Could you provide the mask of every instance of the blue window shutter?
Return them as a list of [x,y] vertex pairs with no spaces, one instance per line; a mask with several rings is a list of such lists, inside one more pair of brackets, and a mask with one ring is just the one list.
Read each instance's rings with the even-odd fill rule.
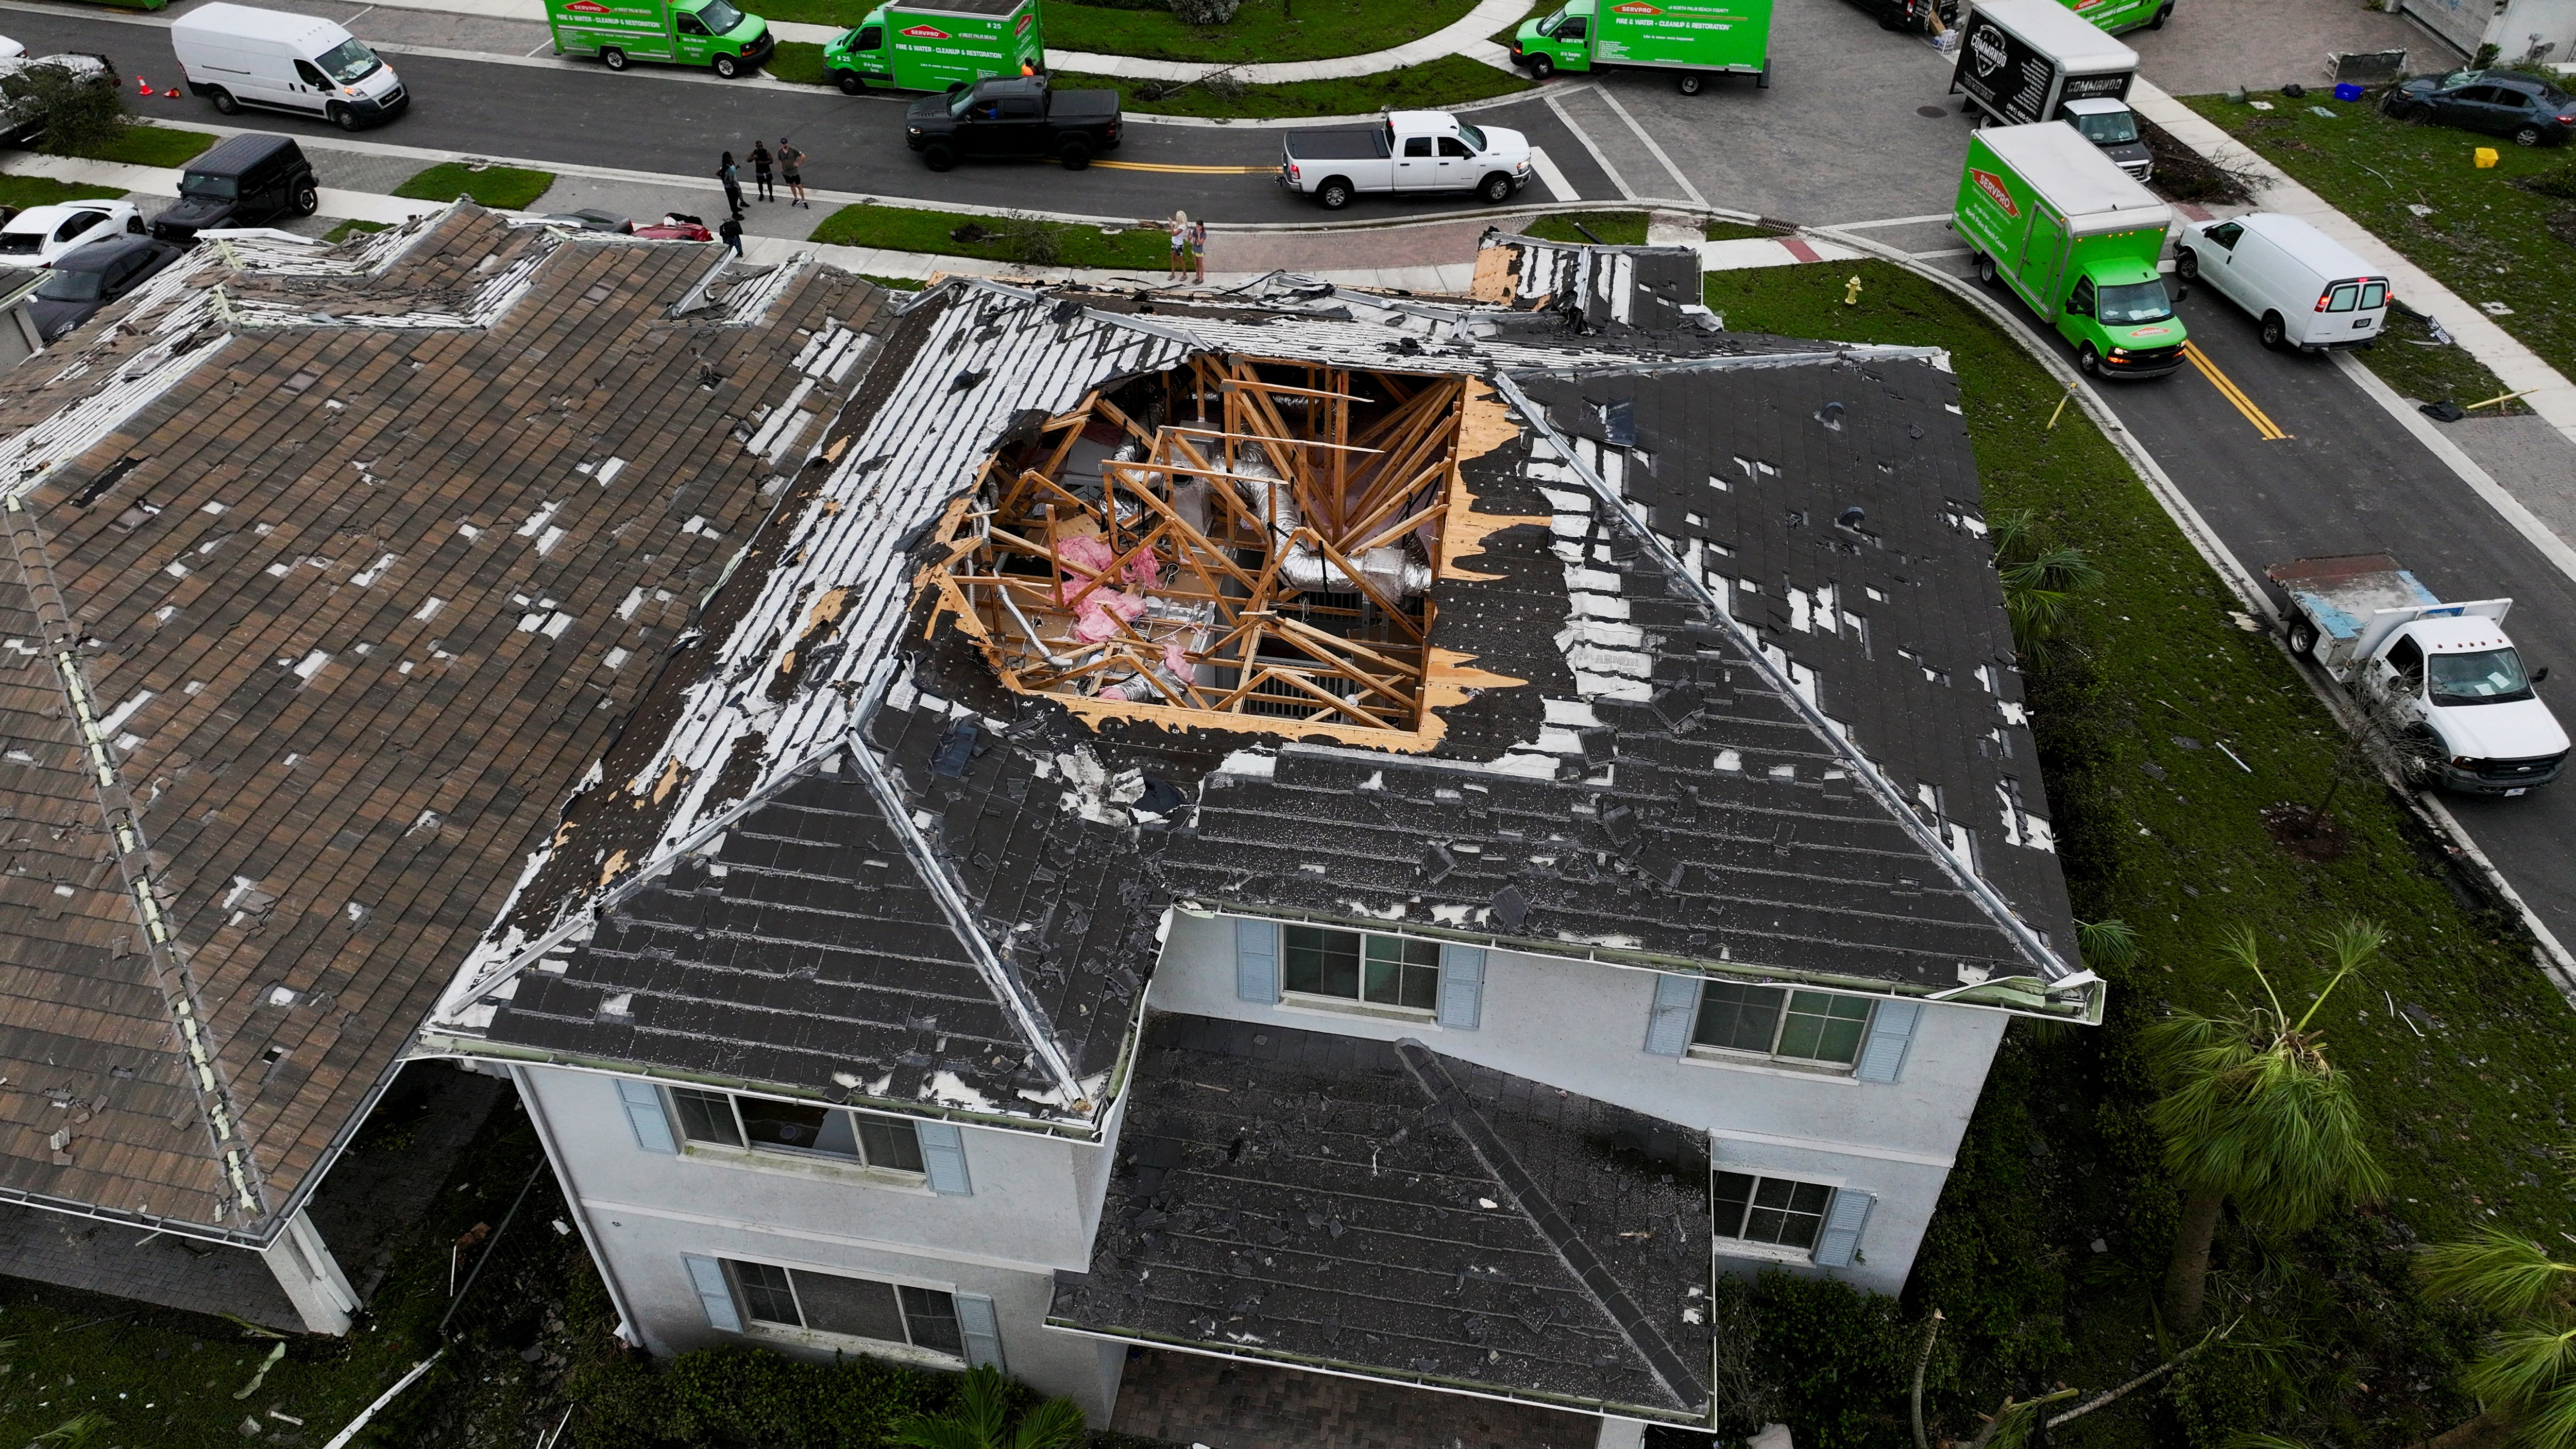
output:
[[713,1258],[694,1255],[682,1255],[693,1286],[700,1298],[709,1323],[717,1329],[732,1332],[742,1332],[742,1323],[721,1265]]
[[1871,1194],[1851,1189],[1837,1189],[1818,1238],[1813,1260],[1821,1267],[1848,1267],[1855,1261],[1865,1226],[1875,1200]]
[[928,1184],[935,1193],[947,1195],[972,1195],[972,1189],[962,1139],[962,1130],[954,1123],[916,1119],[915,1128],[924,1163]]
[[1006,1373],[994,1301],[989,1296],[959,1293],[953,1297],[966,1359],[970,1367],[988,1365]]
[[1860,1055],[1855,1073],[1858,1080],[1871,1083],[1894,1083],[1899,1081],[1910,1043],[1923,1009],[1921,1003],[1910,1001],[1881,1001],[1875,1008],[1867,1041]]
[[1440,974],[1438,988],[1438,1022],[1444,1029],[1473,1030],[1479,1028],[1486,952],[1481,948],[1443,944],[1440,948]]
[[1678,1058],[1687,1048],[1693,1027],[1700,987],[1700,978],[1688,975],[1663,974],[1658,976],[1644,1049],[1647,1053]]
[[629,1078],[618,1078],[617,1087],[639,1149],[649,1153],[676,1156],[676,1145],[659,1090],[653,1083]]
[[1274,1005],[1280,998],[1279,935],[1276,924],[1269,921],[1237,918],[1235,924],[1238,996],[1240,1000]]

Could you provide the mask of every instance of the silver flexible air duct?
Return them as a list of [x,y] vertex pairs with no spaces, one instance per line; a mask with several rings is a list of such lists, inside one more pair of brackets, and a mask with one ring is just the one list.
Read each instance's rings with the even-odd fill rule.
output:
[[[1298,589],[1358,594],[1361,586],[1313,545],[1291,541],[1303,524],[1290,483],[1280,477],[1261,449],[1248,447],[1239,453],[1232,470],[1237,488],[1269,522],[1279,563],[1278,578]],[[1432,584],[1432,569],[1397,546],[1377,548],[1355,562],[1371,587],[1385,595],[1409,597],[1425,594]]]

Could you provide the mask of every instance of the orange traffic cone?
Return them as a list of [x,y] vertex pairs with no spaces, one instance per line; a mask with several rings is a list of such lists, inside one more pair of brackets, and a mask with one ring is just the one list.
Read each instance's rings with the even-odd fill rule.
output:
[[155,93],[146,78],[139,74],[137,78],[138,88],[138,94],[148,99]]
[[177,88],[170,88],[165,90],[161,93],[164,98],[174,98],[178,97],[180,93]]

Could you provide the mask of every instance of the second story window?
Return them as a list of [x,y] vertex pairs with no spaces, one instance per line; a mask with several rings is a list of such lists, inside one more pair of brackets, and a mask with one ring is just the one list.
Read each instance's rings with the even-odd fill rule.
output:
[[693,1143],[861,1163],[871,1167],[916,1175],[925,1171],[919,1139],[912,1123],[837,1108],[699,1089],[668,1088],[681,1136]]
[[1855,1062],[1867,1034],[1872,1005],[1869,998],[1711,980],[1703,986],[1691,1041],[1694,1047],[1716,1053],[1766,1056],[1795,1062],[1847,1067]]
[[1290,925],[1281,930],[1283,985],[1288,994],[1337,999],[1428,1014],[1437,1010],[1440,954],[1437,944],[1395,937]]

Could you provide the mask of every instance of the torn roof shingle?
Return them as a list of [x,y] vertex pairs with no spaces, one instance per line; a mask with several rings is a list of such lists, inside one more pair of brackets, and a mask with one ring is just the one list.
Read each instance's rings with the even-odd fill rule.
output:
[[1413,1040],[1387,1043],[1243,1022],[1158,1014],[1149,1018],[1089,1272],[1060,1275],[1050,1322],[1096,1333],[1481,1392],[1685,1421],[1707,1418],[1711,1255],[1707,1143],[1703,1135],[1547,1085],[1446,1057]]

